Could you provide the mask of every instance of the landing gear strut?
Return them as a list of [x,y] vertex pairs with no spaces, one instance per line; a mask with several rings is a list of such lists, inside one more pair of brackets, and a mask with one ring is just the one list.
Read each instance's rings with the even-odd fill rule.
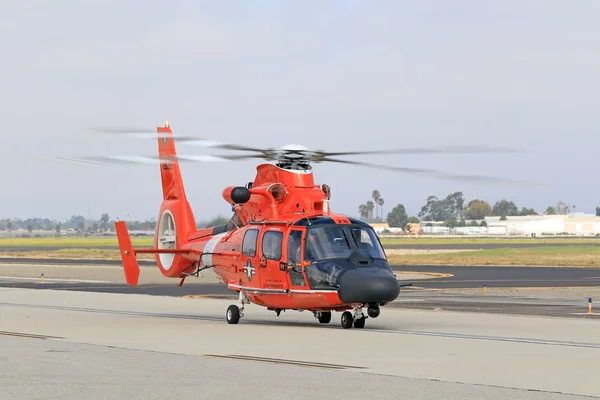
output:
[[364,328],[367,317],[363,313],[362,306],[356,306],[352,312],[348,311],[343,312],[341,318],[341,324],[344,329],[350,329],[353,324],[355,328],[360,329]]
[[242,291],[240,291],[239,296],[238,305],[230,305],[227,310],[226,317],[228,324],[237,324],[240,318],[244,317],[244,304],[250,304],[250,302]]

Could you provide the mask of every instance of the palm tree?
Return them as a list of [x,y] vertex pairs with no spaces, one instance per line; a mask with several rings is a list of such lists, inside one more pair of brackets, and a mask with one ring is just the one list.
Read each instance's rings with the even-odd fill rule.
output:
[[373,202],[368,200],[366,204],[367,218],[369,221],[373,221],[373,210],[375,206]]
[[383,211],[382,207],[384,203],[384,199],[381,197],[380,196],[378,200],[377,201],[378,206],[379,204],[380,210],[380,220],[383,220]]
[[368,216],[368,212],[367,207],[365,204],[361,204],[359,207],[359,213],[361,218],[366,220]]
[[[379,204],[379,199],[380,201],[381,196],[380,192],[377,190],[373,190],[372,195],[373,201],[374,199],[375,204]],[[376,218],[380,217],[379,216],[376,209]]]

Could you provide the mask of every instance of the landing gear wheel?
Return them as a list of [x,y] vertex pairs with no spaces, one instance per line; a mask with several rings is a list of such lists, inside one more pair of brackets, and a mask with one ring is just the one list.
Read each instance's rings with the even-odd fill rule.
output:
[[354,321],[354,327],[358,329],[360,329],[364,328],[366,320],[366,319],[363,315],[363,317]]
[[322,312],[318,318],[319,322],[323,324],[329,323],[331,321],[332,313],[330,312]]
[[341,324],[344,329],[348,329],[352,327],[353,322],[353,318],[352,313],[348,312],[350,311],[346,311],[342,313],[341,320]]
[[230,305],[227,310],[226,316],[228,324],[237,324],[240,318],[240,312],[238,306],[234,305]]

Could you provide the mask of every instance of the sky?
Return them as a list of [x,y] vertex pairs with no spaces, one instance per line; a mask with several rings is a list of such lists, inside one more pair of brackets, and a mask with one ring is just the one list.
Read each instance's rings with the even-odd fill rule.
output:
[[[27,1],[5,0],[0,5],[0,80],[4,151],[0,178],[4,189],[0,201],[0,218],[48,217],[62,220],[76,214],[98,219],[105,211],[113,218],[142,219],[157,217],[161,198],[159,167],[155,165],[86,166],[48,162],[42,156],[155,155],[156,141],[92,133],[90,127],[142,127],[152,132],[169,120],[175,135],[190,135],[231,143],[271,148],[297,142],[313,149],[335,151],[450,145],[489,145],[524,150],[516,154],[356,156],[346,159],[530,181],[547,185],[507,188],[475,183],[442,180],[339,164],[314,164],[315,182],[332,186],[332,210],[357,216],[359,205],[370,199],[372,190],[378,189],[384,199],[384,215],[401,202],[411,216],[417,214],[429,195],[443,196],[461,190],[467,201],[477,198],[493,203],[502,197],[540,212],[561,200],[581,211],[593,213],[600,200],[594,177],[599,145],[600,55],[600,3],[594,0],[562,1],[547,0],[363,1],[204,1],[152,0]],[[217,164],[187,163],[181,165],[185,188],[198,221],[231,213],[221,195],[223,188],[253,181],[260,159]],[[219,153],[179,144],[179,154]]]

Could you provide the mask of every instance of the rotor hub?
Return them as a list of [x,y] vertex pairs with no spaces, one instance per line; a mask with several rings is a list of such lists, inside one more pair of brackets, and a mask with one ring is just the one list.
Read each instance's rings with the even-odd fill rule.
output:
[[309,150],[307,147],[297,144],[289,144],[273,151],[272,160],[276,161],[276,165],[282,169],[293,170],[311,170],[312,168],[309,162],[313,161],[313,156],[314,152]]

